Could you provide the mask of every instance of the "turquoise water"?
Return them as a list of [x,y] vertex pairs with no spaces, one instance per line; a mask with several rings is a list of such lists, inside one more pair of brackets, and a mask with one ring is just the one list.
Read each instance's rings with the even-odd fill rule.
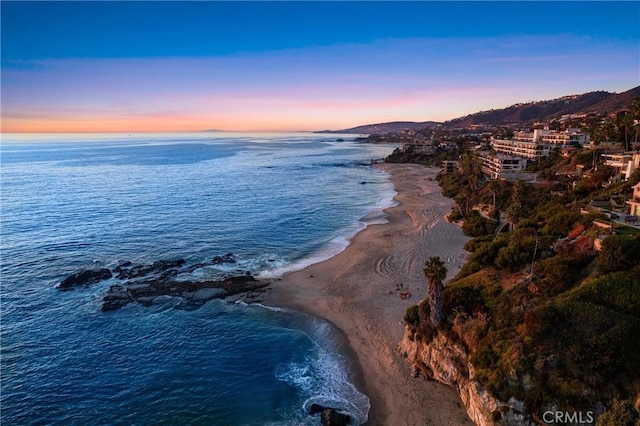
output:
[[2,424],[214,424],[219,425],[318,424],[318,419],[307,415],[304,409],[314,402],[335,407],[354,416],[354,424],[366,421],[369,401],[354,384],[354,370],[332,328],[323,321],[290,311],[212,301],[195,310],[183,310],[179,300],[164,297],[149,307],[132,304],[113,312],[101,313],[101,297],[109,286],[118,282],[116,277],[90,287],[61,292],[55,287],[64,277],[84,269],[115,266],[124,261],[147,265],[161,259],[185,259],[188,266],[231,252],[236,256],[237,264],[207,265],[181,278],[195,280],[218,278],[245,272],[263,276],[276,276],[337,254],[366,223],[381,220],[380,210],[392,204],[393,189],[384,173],[369,166],[370,160],[387,156],[393,147],[353,143],[353,135],[192,133],[188,134],[3,135],[1,154],[2,212],[1,304],[2,338]]

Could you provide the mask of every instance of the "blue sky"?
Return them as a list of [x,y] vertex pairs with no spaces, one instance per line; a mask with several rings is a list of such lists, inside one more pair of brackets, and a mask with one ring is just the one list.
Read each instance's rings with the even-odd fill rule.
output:
[[503,107],[514,103],[598,90],[621,92],[640,85],[640,2],[159,2],[2,2],[2,131],[161,131],[218,128],[229,130],[311,130],[344,128],[374,122],[398,120],[444,120],[486,109]]

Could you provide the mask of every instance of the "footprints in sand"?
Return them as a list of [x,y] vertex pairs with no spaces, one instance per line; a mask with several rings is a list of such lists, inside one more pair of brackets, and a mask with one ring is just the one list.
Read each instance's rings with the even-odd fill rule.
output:
[[441,218],[441,216],[435,209],[426,209],[421,212],[423,218],[422,231],[424,235],[435,226]]
[[396,281],[414,281],[422,279],[422,269],[425,260],[423,250],[418,246],[414,246],[403,252],[395,253],[394,255],[380,258],[376,261],[375,268],[376,273],[386,278]]
[[406,214],[410,217],[414,229],[419,231],[422,235],[426,235],[440,220],[442,216],[439,212],[432,208],[429,208],[421,210],[406,210]]
[[393,279],[398,278],[398,274],[400,267],[397,261],[394,257],[383,257],[376,261],[375,269],[376,273],[384,277]]
[[[431,256],[437,255],[443,260],[448,271],[447,279],[452,278],[458,271],[464,263],[464,255],[461,256],[457,250],[460,244],[460,238],[459,229],[444,221],[442,209],[432,208],[428,208],[421,210],[407,210],[407,214],[411,217],[415,229],[420,231],[416,233],[403,234],[402,238],[408,238],[413,240],[411,245],[402,243],[401,245],[409,248],[402,251],[397,250],[387,256],[380,257],[375,264],[375,273],[395,282],[416,283],[421,283],[424,279],[423,269],[425,261]],[[388,238],[396,237],[389,233]]]
[[405,191],[401,192],[400,205],[397,227],[385,231],[385,242],[375,261],[375,274],[384,278],[385,286],[384,290],[395,296],[399,290],[393,291],[393,286],[403,283],[415,293],[416,289],[424,285],[425,279],[423,271],[425,261],[432,256],[438,256],[443,260],[448,271],[447,279],[451,279],[460,269],[464,263],[464,255],[460,256],[460,247],[469,239],[462,235],[460,229],[445,220],[445,215],[451,211],[451,202],[441,194],[437,182],[419,179],[408,182],[404,181],[399,183],[405,186]]

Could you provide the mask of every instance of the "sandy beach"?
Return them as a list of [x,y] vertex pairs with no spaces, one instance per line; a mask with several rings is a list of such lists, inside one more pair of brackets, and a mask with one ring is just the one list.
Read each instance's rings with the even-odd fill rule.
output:
[[399,204],[386,210],[388,223],[371,225],[355,236],[348,247],[339,255],[296,272],[292,272],[273,282],[271,291],[266,292],[264,304],[292,308],[327,320],[342,331],[348,343],[348,351],[357,363],[360,374],[358,384],[371,400],[368,425],[471,425],[457,393],[453,389],[435,382],[412,378],[410,367],[395,349],[402,337],[404,329],[402,322],[407,307],[416,304],[426,296],[426,281],[422,271],[425,260],[434,255],[440,256],[446,263],[449,279],[459,270],[465,260],[463,246],[468,239],[458,227],[447,222],[444,217],[451,209],[452,201],[442,196],[435,177],[439,169],[410,164],[381,164],[377,166],[389,173],[397,193],[395,199]]

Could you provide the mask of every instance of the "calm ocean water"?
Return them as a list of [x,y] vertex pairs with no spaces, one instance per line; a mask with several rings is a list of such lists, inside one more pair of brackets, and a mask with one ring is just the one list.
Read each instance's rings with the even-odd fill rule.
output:
[[366,420],[370,402],[354,384],[353,370],[331,326],[317,319],[290,311],[212,301],[195,310],[180,309],[178,300],[166,298],[147,308],[134,303],[114,312],[101,313],[101,297],[116,278],[88,287],[62,292],[55,287],[64,277],[88,268],[113,267],[124,261],[147,265],[161,259],[184,259],[190,265],[232,252],[239,263],[202,267],[185,278],[197,280],[229,276],[241,270],[264,276],[275,276],[337,254],[366,222],[381,221],[380,210],[392,204],[393,189],[385,174],[367,165],[369,161],[390,154],[392,147],[354,143],[352,134],[339,143],[336,135],[195,133],[187,134],[3,135],[1,154],[1,420],[6,425],[149,425],[153,424],[282,425],[319,424],[304,411],[313,402],[346,410],[360,423]]

